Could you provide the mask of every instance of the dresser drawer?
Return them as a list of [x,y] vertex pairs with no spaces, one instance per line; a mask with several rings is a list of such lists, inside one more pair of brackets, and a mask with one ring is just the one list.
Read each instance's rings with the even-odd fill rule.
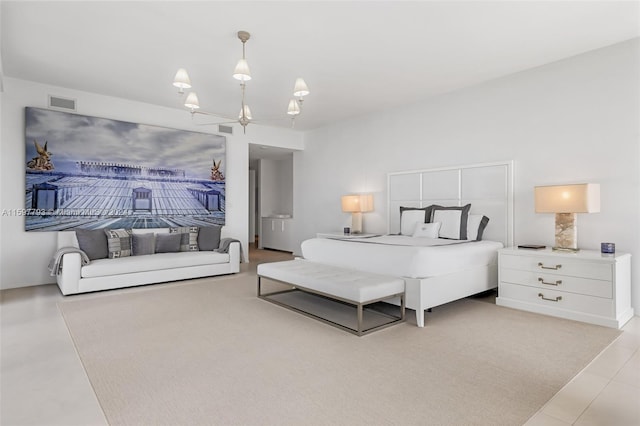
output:
[[505,268],[523,270],[534,272],[542,272],[549,274],[579,277],[609,281],[613,279],[612,265],[608,263],[604,263],[581,261],[557,257],[545,256],[526,256],[502,255],[500,259],[500,264],[501,268]]
[[499,298],[516,300],[524,303],[553,309],[577,312],[599,316],[611,317],[614,312],[614,304],[612,299],[608,299],[597,297],[546,289],[501,282],[499,290]]
[[500,270],[500,280],[504,282],[523,285],[532,286],[541,289],[547,289],[574,293],[600,297],[609,299],[613,297],[613,285],[611,281],[589,279],[580,277],[549,274],[529,271],[504,268]]

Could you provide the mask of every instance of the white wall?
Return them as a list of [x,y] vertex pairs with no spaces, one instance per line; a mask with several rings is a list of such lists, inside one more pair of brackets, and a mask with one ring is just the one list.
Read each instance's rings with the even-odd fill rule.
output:
[[640,313],[640,146],[639,138],[640,94],[639,39],[626,42],[448,94],[412,106],[337,123],[305,134],[305,151],[294,154],[294,214],[296,218],[295,247],[299,255],[299,243],[319,231],[339,231],[349,216],[340,210],[340,196],[347,193],[371,192],[375,194],[375,212],[364,214],[364,232],[386,232],[386,172],[515,159],[515,242],[554,245],[554,217],[550,214],[534,214],[533,189],[535,185],[589,182],[601,184],[602,200],[601,213],[578,215],[579,247],[598,250],[601,241],[615,242],[618,251],[632,253],[633,303],[636,313]]
[[[48,94],[77,99],[77,112],[80,114],[195,131],[215,133],[216,127],[207,128],[193,125],[187,112],[179,109],[168,108],[64,88],[56,87],[5,77],[0,109],[1,113],[0,150],[0,211],[24,208],[25,174],[24,107],[29,106],[46,108]],[[237,125],[233,136],[227,135],[226,182],[226,224],[222,235],[239,239],[246,249],[248,230],[248,142],[289,148],[302,146],[302,135],[289,129],[272,128],[256,125],[249,125],[246,136]],[[54,278],[49,276],[46,266],[55,250],[55,232],[24,232],[24,217],[0,216],[0,288],[10,288],[55,282]]]

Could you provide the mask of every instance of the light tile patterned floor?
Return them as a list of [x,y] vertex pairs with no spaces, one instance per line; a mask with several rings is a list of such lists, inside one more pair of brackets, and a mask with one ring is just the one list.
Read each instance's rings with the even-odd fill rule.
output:
[[[106,421],[76,353],[67,329],[56,305],[62,298],[55,284],[1,291],[0,311],[1,331],[0,338],[0,425],[107,425]],[[624,333],[581,373],[542,408],[526,425],[531,426],[564,426],[568,425],[631,426],[640,425],[640,317],[634,317],[624,328]],[[255,271],[257,263],[292,259],[289,253],[264,250],[250,251],[251,263],[242,265],[240,271]],[[100,297],[88,294],[73,297]],[[123,289],[118,292],[136,291],[134,289]]]
[[585,426],[640,426],[640,317],[635,316],[623,328],[623,334],[616,340],[560,391],[535,415],[527,422],[525,426],[564,426],[568,425]]

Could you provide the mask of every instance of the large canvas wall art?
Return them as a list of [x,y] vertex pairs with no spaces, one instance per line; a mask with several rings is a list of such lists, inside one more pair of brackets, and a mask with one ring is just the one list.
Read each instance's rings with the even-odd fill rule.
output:
[[153,126],[37,108],[27,107],[25,111],[26,135],[26,181],[25,230],[30,231],[55,231],[76,229],[121,228],[156,228],[160,227],[221,225],[225,224],[225,193],[226,139],[222,136]]

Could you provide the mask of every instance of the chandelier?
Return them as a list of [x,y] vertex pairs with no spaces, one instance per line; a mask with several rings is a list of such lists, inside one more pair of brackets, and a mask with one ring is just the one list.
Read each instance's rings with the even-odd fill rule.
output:
[[[246,43],[250,37],[250,33],[245,31],[238,31],[237,35],[242,43],[242,59],[239,60],[234,70],[233,75],[235,79],[240,81],[241,95],[241,108],[237,119],[225,116],[220,114],[208,112],[201,110],[197,94],[193,91],[189,92],[184,101],[184,105],[190,112],[192,117],[196,114],[201,114],[218,117],[239,123],[243,128],[244,133],[246,133],[246,126],[253,121],[250,108],[245,101],[246,84],[251,78],[250,70],[246,58],[245,51]],[[297,78],[294,85],[293,97],[288,104],[287,113],[291,118],[293,128],[296,116],[301,113],[303,98],[310,93],[306,84],[303,78]],[[184,95],[184,89],[191,89],[191,81],[185,68],[179,68],[174,78],[173,86],[177,87],[179,95]]]

